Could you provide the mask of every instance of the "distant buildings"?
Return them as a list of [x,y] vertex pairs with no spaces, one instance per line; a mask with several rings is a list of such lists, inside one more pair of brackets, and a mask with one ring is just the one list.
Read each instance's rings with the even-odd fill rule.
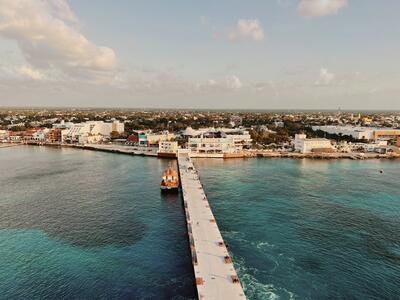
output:
[[241,126],[243,121],[242,117],[236,115],[232,115],[230,118],[230,122],[228,123],[232,126],[230,127],[236,127]]
[[0,130],[0,140],[4,140],[8,138],[9,136],[8,130]]
[[160,142],[173,140],[176,136],[174,133],[170,133],[169,131],[163,131],[158,133],[154,133],[150,130],[136,130],[131,133],[133,134],[128,136],[127,140],[127,144],[133,145],[146,146],[157,146],[161,143]]
[[101,121],[88,121],[84,123],[73,124],[70,128],[62,130],[62,142],[67,143],[77,143],[81,144],[90,143],[96,143],[106,141],[110,139],[112,132],[116,132],[120,134],[124,132],[124,124],[117,121],[113,121],[112,123],[108,123]]
[[334,148],[333,148],[331,143],[330,140],[321,138],[317,138],[307,139],[305,134],[296,134],[295,137],[294,141],[294,145],[295,151],[297,151],[301,153],[324,152],[333,152]]
[[191,152],[191,156],[204,157],[217,157],[240,156],[243,152],[243,148],[251,145],[251,137],[247,131],[240,129],[216,129],[212,128],[206,129],[201,129],[196,131],[188,127],[183,134],[188,137],[188,147]]
[[314,131],[320,130],[330,134],[335,134],[344,136],[344,135],[353,137],[354,139],[363,140],[367,140],[390,139],[395,139],[400,136],[400,129],[384,128],[368,127],[346,126],[334,126],[311,126]]

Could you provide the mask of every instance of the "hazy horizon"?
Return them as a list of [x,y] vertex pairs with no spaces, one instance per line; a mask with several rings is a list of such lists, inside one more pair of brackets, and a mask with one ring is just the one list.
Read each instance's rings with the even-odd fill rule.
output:
[[381,111],[400,110],[400,62],[397,57],[400,50],[400,1],[392,0],[383,2],[371,0],[277,0],[232,1],[170,2],[157,0],[150,2],[119,1],[115,3],[105,0],[93,2],[76,0],[0,0],[0,106],[31,107],[105,107],[170,109],[297,110],[330,110]]
[[396,110],[390,109],[391,110],[379,109],[330,109],[306,109],[296,108],[286,109],[282,108],[270,109],[255,109],[233,108],[194,108],[188,107],[178,108],[156,107],[132,107],[110,106],[38,106],[0,106],[0,110],[70,110],[106,110],[115,111],[119,110],[134,111],[146,111],[144,110],[153,111],[198,111],[243,112],[285,112],[283,113],[292,112],[330,112],[335,113],[339,111],[343,113],[400,113],[400,110]]

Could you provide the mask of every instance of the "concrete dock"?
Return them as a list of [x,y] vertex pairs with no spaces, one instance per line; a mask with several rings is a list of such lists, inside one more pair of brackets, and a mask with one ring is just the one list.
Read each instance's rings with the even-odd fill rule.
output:
[[150,156],[157,157],[158,156],[157,152],[158,148],[145,147],[133,146],[117,145],[109,144],[87,144],[83,145],[75,145],[72,147],[90,150],[94,150],[108,152],[127,154],[134,155],[146,156]]
[[220,232],[197,173],[187,151],[183,150],[179,150],[178,155],[178,164],[181,181],[188,232],[197,289],[199,299],[246,299],[238,277]]

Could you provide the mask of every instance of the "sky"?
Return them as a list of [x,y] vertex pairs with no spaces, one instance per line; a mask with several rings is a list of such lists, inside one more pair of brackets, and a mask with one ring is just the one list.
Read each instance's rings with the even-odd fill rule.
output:
[[156,108],[257,109],[319,109],[400,110],[400,0],[220,0],[216,1],[140,0],[0,0],[0,106],[106,107]]

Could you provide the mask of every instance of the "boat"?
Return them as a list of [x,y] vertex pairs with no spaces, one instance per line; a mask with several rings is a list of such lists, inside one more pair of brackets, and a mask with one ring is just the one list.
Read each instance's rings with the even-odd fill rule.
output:
[[177,192],[179,189],[179,177],[177,171],[173,168],[171,164],[170,163],[168,167],[163,174],[162,179],[160,186],[161,191],[164,192],[169,192],[167,191],[173,192]]

